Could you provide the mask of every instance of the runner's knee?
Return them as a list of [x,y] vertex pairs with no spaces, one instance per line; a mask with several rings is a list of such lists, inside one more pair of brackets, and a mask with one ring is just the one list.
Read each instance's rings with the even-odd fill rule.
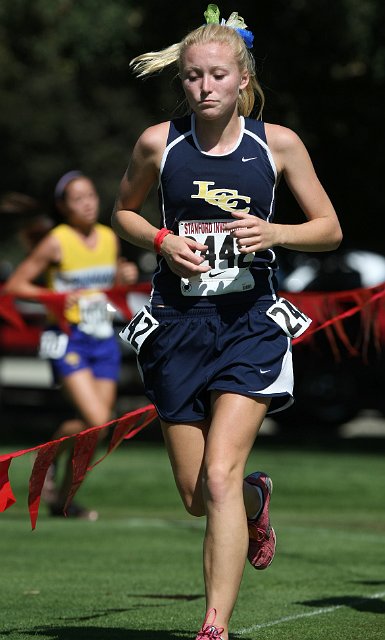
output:
[[216,462],[216,463],[208,466],[205,470],[203,477],[203,492],[205,499],[218,504],[225,502],[228,497],[233,495],[234,491],[242,491],[242,476],[239,475],[234,466],[230,467],[229,465]]

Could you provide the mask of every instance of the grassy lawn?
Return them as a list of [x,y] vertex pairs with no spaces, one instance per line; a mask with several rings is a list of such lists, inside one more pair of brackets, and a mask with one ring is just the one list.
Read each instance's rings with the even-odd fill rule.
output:
[[[10,476],[18,503],[0,516],[1,588],[0,638],[15,640],[38,638],[42,640],[158,640],[194,639],[204,614],[203,585],[201,571],[201,551],[204,523],[185,514],[174,486],[166,454],[162,445],[133,441],[124,444],[91,472],[79,493],[79,501],[99,511],[100,517],[96,523],[48,517],[42,504],[36,530],[31,532],[26,502],[26,490],[32,462],[30,455],[13,460]],[[385,469],[384,452],[349,451],[340,446],[338,450],[310,450],[266,443],[261,438],[250,458],[248,470],[264,469],[275,479],[271,513],[278,540],[277,556],[266,572],[256,572],[247,564],[239,598],[233,617],[231,637],[249,640],[381,640],[385,637]]]

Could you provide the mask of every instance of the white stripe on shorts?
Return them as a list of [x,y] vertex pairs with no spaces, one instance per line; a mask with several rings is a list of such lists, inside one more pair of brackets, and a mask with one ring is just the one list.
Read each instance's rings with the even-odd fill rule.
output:
[[261,390],[256,391],[250,390],[249,393],[254,393],[258,395],[265,395],[269,396],[287,393],[292,397],[294,384],[293,367],[292,359],[291,338],[287,338],[287,350],[282,362],[282,366],[281,371],[276,380],[267,387]]

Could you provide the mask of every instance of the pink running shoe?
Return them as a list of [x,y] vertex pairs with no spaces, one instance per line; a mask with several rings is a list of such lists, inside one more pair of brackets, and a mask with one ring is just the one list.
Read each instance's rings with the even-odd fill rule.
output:
[[[223,640],[222,636],[219,634],[223,633],[224,629],[223,627],[217,627],[214,625],[216,617],[216,609],[212,607],[207,613],[206,617],[204,621],[201,629],[196,637],[196,640]],[[213,618],[211,622],[209,622],[210,615]]]
[[263,472],[254,472],[245,478],[245,482],[260,488],[262,492],[264,500],[263,508],[259,515],[256,519],[248,519],[249,540],[248,559],[254,568],[258,570],[262,570],[268,567],[273,560],[275,554],[276,542],[276,537],[274,529],[270,526],[269,511],[269,506],[273,485],[271,478]]

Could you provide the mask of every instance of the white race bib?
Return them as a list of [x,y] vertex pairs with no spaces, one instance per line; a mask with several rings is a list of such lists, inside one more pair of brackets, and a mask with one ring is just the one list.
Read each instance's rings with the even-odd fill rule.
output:
[[68,335],[64,333],[59,333],[53,330],[46,330],[41,334],[39,348],[39,357],[43,359],[58,359],[64,356],[68,343]]
[[129,323],[119,334],[120,337],[132,347],[137,354],[139,354],[141,347],[150,334],[159,326],[159,322],[149,313],[149,308],[145,305],[132,319]]
[[180,221],[179,226],[179,235],[191,238],[202,244],[207,245],[208,249],[204,255],[206,261],[201,264],[210,266],[211,270],[193,277],[181,279],[181,291],[184,296],[198,296],[221,295],[236,292],[243,292],[254,288],[255,284],[250,268],[255,254],[240,254],[236,240],[224,227],[230,220],[194,220],[192,221]]
[[293,304],[284,298],[279,298],[265,313],[272,319],[283,329],[287,336],[294,338],[299,336],[308,328],[312,321],[307,315],[302,312]]
[[80,322],[78,326],[83,333],[102,339],[110,337],[113,333],[113,323],[112,325],[114,310],[109,304],[107,297],[102,293],[95,293],[80,297],[78,302],[80,313]]

